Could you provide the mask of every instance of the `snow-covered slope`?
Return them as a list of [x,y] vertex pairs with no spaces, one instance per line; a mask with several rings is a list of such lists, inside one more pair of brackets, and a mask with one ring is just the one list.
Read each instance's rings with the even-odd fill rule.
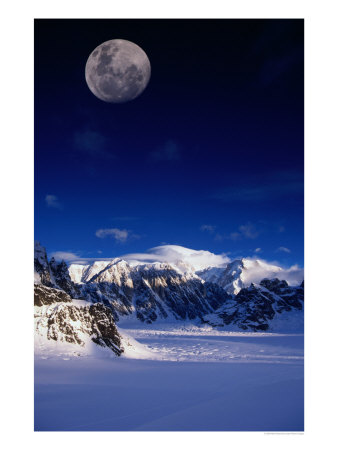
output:
[[120,336],[115,325],[112,309],[100,303],[94,304],[79,300],[74,300],[73,296],[78,297],[80,291],[70,278],[67,265],[64,261],[58,263],[52,258],[49,262],[45,249],[36,241],[34,260],[34,299],[35,321],[35,349],[37,354],[47,347],[59,347],[63,344],[68,344],[73,347],[75,352],[78,352],[77,348],[83,348],[95,344],[101,347],[109,349],[119,356],[123,351]]
[[264,278],[272,278],[277,277],[285,280],[291,285],[299,285],[304,278],[303,270],[297,266],[293,266],[289,268],[283,268],[277,265],[265,261],[261,259],[245,258],[237,259],[230,261],[229,257],[225,254],[215,254],[208,251],[191,249],[176,245],[164,245],[150,249],[147,253],[128,254],[110,261],[96,261],[87,265],[71,264],[69,268],[70,277],[74,283],[85,283],[90,281],[96,275],[106,270],[107,267],[115,265],[119,261],[125,261],[130,269],[140,266],[152,265],[158,268],[160,263],[168,264],[173,269],[180,274],[190,278],[194,277],[211,283],[215,283],[226,290],[229,294],[237,294],[243,287],[247,287],[252,283],[258,283]]
[[110,261],[96,261],[88,265],[71,264],[69,268],[69,273],[72,280],[76,283],[84,283],[89,282],[96,277],[103,271],[121,261],[121,258],[115,258]]
[[76,301],[72,301],[71,297],[63,291],[45,286],[41,285],[36,285],[34,294],[35,318],[35,347],[37,353],[49,343],[53,342],[58,343],[67,343],[84,348],[89,341],[102,347],[106,347],[113,351],[118,356],[124,351],[121,342],[121,338],[116,328],[111,309],[100,303],[90,304],[86,302]]
[[[299,301],[296,306],[290,303],[295,289],[299,298],[299,288],[292,288],[288,285],[295,285],[302,272],[297,268],[285,269],[262,260],[245,258],[226,263],[224,258],[218,259],[211,252],[197,251],[177,246],[165,246],[152,249],[152,256],[161,260],[144,263],[142,254],[128,255],[128,261],[122,258],[93,262],[85,265],[73,264],[67,270],[67,264],[48,260],[44,250],[38,243],[36,247],[35,268],[37,281],[47,287],[64,290],[72,299],[77,298],[91,304],[102,304],[109,309],[115,321],[139,321],[150,324],[156,321],[169,322],[180,320],[192,320],[198,323],[206,321],[213,325],[234,326],[245,329],[260,330],[272,329],[281,312],[302,311]],[[212,260],[218,267],[204,266]],[[279,293],[280,287],[284,285],[284,291]],[[278,319],[281,327],[285,321]],[[164,262],[165,256],[172,262]],[[289,280],[289,284],[281,278]],[[285,304],[284,310],[279,308]]]
[[[78,285],[81,297],[91,302],[101,302],[111,307],[117,320],[122,317],[131,315],[139,320],[149,323],[159,320],[181,320],[202,318],[204,314],[212,312],[220,306],[228,297],[225,291],[220,287],[206,283],[189,270],[185,272],[167,263],[159,263],[143,264],[132,266],[122,259],[115,259],[111,261],[95,262],[84,269],[81,276],[81,281]],[[70,273],[74,281],[80,279],[78,267],[70,266]]]
[[264,331],[270,329],[281,329],[285,324],[285,331],[303,331],[304,283],[297,287],[290,287],[285,280],[281,281],[276,278],[271,280],[267,279],[263,279],[259,284],[251,284],[249,288],[244,288],[235,296],[231,299],[225,302],[214,314],[207,315],[203,318],[206,322],[214,326],[234,326],[244,330]]
[[280,267],[266,262],[262,260],[256,259],[242,258],[228,263],[225,268],[210,267],[202,271],[196,272],[198,276],[206,281],[215,283],[222,287],[230,294],[238,294],[243,287],[247,287],[252,283],[258,283],[264,278],[273,278],[277,277],[285,280],[292,285],[300,284],[303,279],[303,271],[296,266],[286,269]]

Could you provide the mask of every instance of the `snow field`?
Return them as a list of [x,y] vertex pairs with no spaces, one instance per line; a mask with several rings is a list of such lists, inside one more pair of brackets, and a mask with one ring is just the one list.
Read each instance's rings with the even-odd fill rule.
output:
[[69,354],[67,358],[60,353],[37,354],[35,365],[35,430],[64,431],[302,431],[304,426],[303,363],[303,338],[301,334],[225,332],[206,327],[202,330],[193,326],[159,326],[150,328],[132,327],[130,323],[119,329],[123,337],[123,343],[126,350],[122,357],[107,358],[109,350],[88,352],[82,357]]

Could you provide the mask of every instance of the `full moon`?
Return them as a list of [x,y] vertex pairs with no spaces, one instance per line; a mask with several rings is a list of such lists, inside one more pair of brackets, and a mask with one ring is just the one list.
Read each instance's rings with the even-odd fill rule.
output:
[[134,99],[140,95],[146,87],[149,81],[151,72],[151,68],[149,60],[146,54],[139,46],[132,42],[120,39],[113,39],[105,42],[95,48],[88,58],[85,69],[85,76],[88,87],[94,95],[105,102],[116,103],[123,103]]

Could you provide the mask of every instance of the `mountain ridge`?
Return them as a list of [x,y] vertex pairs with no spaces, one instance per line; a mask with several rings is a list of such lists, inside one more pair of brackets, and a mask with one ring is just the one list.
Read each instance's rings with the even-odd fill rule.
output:
[[[85,265],[67,265],[64,261],[56,262],[54,258],[48,259],[45,249],[36,242],[34,265],[36,329],[41,336],[45,326],[47,339],[54,339],[83,345],[88,337],[98,345],[109,348],[117,354],[123,353],[123,345],[116,326],[123,318],[132,318],[149,325],[155,322],[192,321],[197,325],[207,324],[213,327],[255,331],[264,331],[273,329],[275,323],[293,322],[297,330],[301,330],[303,325],[302,318],[304,298],[304,283],[298,286],[290,286],[287,281],[276,278],[263,278],[257,284],[249,281],[263,270],[273,273],[284,273],[282,268],[244,258],[227,263],[224,267],[210,267],[194,271],[189,263],[180,268],[167,262],[156,262],[133,265],[120,258],[115,258],[109,261],[98,261]],[[105,325],[100,332],[101,322]]]

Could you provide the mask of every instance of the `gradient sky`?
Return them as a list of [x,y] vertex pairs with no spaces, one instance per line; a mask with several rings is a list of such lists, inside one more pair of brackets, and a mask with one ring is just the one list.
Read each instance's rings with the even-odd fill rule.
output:
[[[304,133],[303,20],[36,20],[35,25],[35,236],[49,252],[69,252],[87,258],[112,257],[127,253],[141,252],[164,243],[228,254],[231,258],[256,255],[269,261],[279,261],[282,265],[303,264],[303,195]],[[117,38],[133,41],[148,54],[152,70],[150,82],[141,96],[126,104],[108,104],[96,98],[87,87],[84,72],[88,55],[102,42]]]

